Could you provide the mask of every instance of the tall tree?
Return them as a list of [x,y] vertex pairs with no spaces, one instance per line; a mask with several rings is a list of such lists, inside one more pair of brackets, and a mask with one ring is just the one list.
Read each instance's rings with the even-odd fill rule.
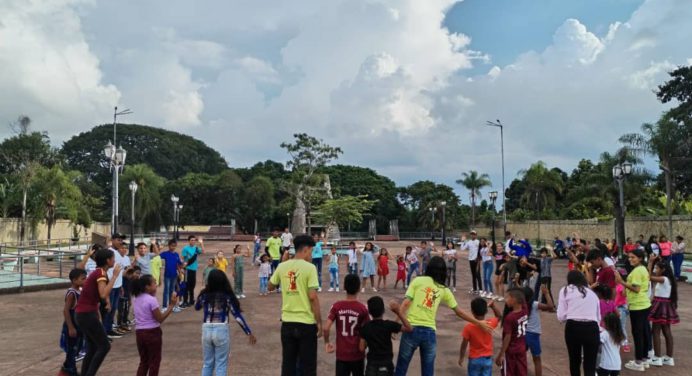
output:
[[364,215],[373,207],[376,201],[367,200],[366,195],[358,196],[347,196],[349,195],[333,199],[328,199],[318,206],[315,212],[315,216],[316,220],[321,221],[328,228],[335,226],[345,226],[350,223],[357,224],[362,223]]
[[263,176],[256,176],[243,186],[242,192],[241,209],[240,213],[241,217],[241,226],[248,231],[255,231],[255,221],[257,221],[258,226],[262,226],[266,225],[268,220],[272,218],[275,210],[274,191],[274,186],[270,178]]
[[145,231],[158,228],[162,222],[160,207],[162,203],[161,190],[165,183],[165,179],[156,174],[152,168],[145,164],[137,164],[133,165],[126,165],[120,179],[120,192],[129,193],[128,195],[123,194],[120,201],[121,213],[128,213],[122,217],[129,218],[132,207],[129,186],[130,182],[134,181],[138,186],[135,197],[135,209],[136,221],[144,232]]
[[682,66],[668,73],[671,79],[659,86],[656,92],[657,98],[663,103],[668,103],[674,100],[678,102],[677,106],[671,109],[668,115],[673,119],[679,122],[688,122],[692,116],[692,66]]
[[472,171],[462,173],[462,179],[457,180],[456,183],[463,186],[469,191],[471,199],[472,216],[472,220],[471,222],[472,226],[475,226],[475,217],[476,199],[481,197],[481,190],[482,188],[491,186],[491,182],[488,174],[480,174],[474,170],[470,170]]
[[84,223],[77,223],[82,225],[89,226],[90,218],[79,217],[82,212],[82,195],[75,182],[80,173],[75,171],[63,171],[57,164],[51,168],[39,167],[36,172],[30,188],[30,204],[32,216],[32,225],[37,225],[41,220],[45,220],[47,227],[47,233],[48,241],[51,241],[52,229],[59,217],[66,218],[76,224],[80,218]]
[[538,161],[525,170],[520,171],[520,175],[525,182],[525,190],[522,199],[523,203],[530,207],[532,202],[536,202],[536,213],[540,211],[541,203],[543,208],[550,206],[554,207],[558,196],[563,190],[564,183],[560,174],[554,170],[548,169],[543,161]]

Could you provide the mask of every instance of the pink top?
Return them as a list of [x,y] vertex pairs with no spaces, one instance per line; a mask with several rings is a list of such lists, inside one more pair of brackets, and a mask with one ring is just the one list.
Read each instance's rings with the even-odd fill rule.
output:
[[667,242],[663,242],[659,243],[660,250],[661,254],[661,256],[666,257],[671,255],[672,243],[669,241],[665,241]]
[[599,307],[602,320],[601,321],[601,326],[604,326],[603,319],[607,314],[611,313],[615,313],[617,309],[617,307],[614,301],[612,300],[600,300],[599,303]]
[[626,306],[627,304],[625,289],[621,284],[617,284],[616,288],[615,305],[618,307],[622,306]]
[[157,299],[153,296],[147,293],[143,293],[133,298],[134,313],[136,330],[149,329],[160,327],[160,323],[154,318],[153,310],[159,309],[159,305]]
[[573,285],[569,285],[562,288],[559,293],[558,300],[557,316],[559,321],[564,322],[568,320],[583,321],[594,321],[598,323],[601,321],[601,317],[599,300],[595,293],[588,288],[584,288],[585,295],[584,297],[577,287]]

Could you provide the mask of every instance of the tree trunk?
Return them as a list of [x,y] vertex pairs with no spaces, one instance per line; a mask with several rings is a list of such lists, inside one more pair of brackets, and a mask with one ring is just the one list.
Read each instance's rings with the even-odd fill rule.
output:
[[296,198],[296,206],[293,213],[293,217],[291,223],[291,232],[294,234],[301,234],[305,233],[306,223],[306,211],[305,204],[302,199],[303,192],[300,190]]
[[472,193],[471,197],[472,209],[472,224],[471,222],[472,228],[475,228],[475,206],[476,208],[475,201],[475,194]]
[[22,214],[20,226],[20,244],[23,245],[25,237],[26,211],[28,187],[25,187],[23,190],[22,210]]
[[672,179],[670,171],[668,164],[664,164],[664,173],[665,179],[667,200],[666,201],[666,208],[668,219],[668,234],[667,239],[673,239],[672,220],[672,203],[673,199],[672,184]]

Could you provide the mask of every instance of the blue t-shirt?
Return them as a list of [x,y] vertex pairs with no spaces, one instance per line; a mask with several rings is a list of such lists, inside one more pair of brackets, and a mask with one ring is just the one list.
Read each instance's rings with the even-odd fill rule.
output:
[[312,253],[312,258],[315,259],[322,258],[323,256],[323,252],[322,250],[323,242],[319,240],[313,248]]
[[177,267],[182,264],[180,257],[177,253],[173,251],[168,250],[160,253],[161,259],[165,261],[165,265],[164,278],[170,278],[177,277]]
[[[201,250],[197,247],[188,245],[182,248],[182,256],[184,261],[186,261],[193,257],[196,254],[201,254]],[[198,267],[197,258],[193,263],[189,263],[186,268],[188,270],[196,271]]]

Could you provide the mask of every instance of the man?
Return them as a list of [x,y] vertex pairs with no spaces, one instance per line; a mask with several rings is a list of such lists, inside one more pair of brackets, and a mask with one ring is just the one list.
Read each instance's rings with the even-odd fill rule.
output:
[[424,275],[427,268],[427,266],[432,256],[433,249],[434,248],[425,241],[421,241],[420,243],[420,247],[417,252],[420,257],[421,257],[422,261],[422,274]]
[[282,253],[282,241],[279,237],[279,230],[273,230],[272,237],[267,240],[266,244],[268,256],[270,257],[271,261],[271,272],[273,273],[276,269],[281,261]]
[[482,289],[482,285],[480,273],[479,250],[479,242],[476,231],[471,231],[471,240],[466,240],[464,235],[462,238],[463,243],[461,249],[468,251],[468,258],[471,271],[472,279],[472,283],[473,287],[471,291],[473,293],[478,293]]
[[317,340],[322,334],[322,321],[317,291],[319,287],[317,271],[314,265],[310,262],[312,257],[312,250],[315,245],[314,239],[307,235],[300,235],[293,240],[295,251],[295,257],[280,264],[270,279],[268,289],[272,291],[280,287],[282,295],[281,339],[282,345],[282,376],[293,376],[297,374],[297,364],[300,368],[302,376],[316,376],[317,356]]
[[283,234],[281,234],[282,249],[281,250],[281,257],[286,252],[290,250],[291,245],[293,241],[293,236],[290,232],[288,227],[286,227]]
[[103,310],[102,315],[104,328],[109,338],[120,338],[124,332],[114,330],[114,321],[115,313],[118,309],[122,292],[123,276],[126,271],[125,269],[130,265],[129,258],[121,254],[120,250],[124,245],[125,236],[119,233],[114,233],[111,238],[111,247],[108,248],[114,253],[115,261],[114,267],[109,269],[107,273],[109,279],[113,277],[114,268],[116,264],[121,266],[122,272],[118,274],[116,278],[109,296],[110,307],[110,311]]
[[181,307],[182,308],[195,305],[194,295],[194,291],[196,284],[196,272],[198,268],[198,264],[197,260],[198,256],[205,252],[203,239],[199,238],[199,243],[200,247],[197,246],[198,239],[193,235],[189,235],[188,240],[189,244],[182,248],[182,253],[183,261],[187,264],[186,269],[186,276],[187,288],[183,297]]

